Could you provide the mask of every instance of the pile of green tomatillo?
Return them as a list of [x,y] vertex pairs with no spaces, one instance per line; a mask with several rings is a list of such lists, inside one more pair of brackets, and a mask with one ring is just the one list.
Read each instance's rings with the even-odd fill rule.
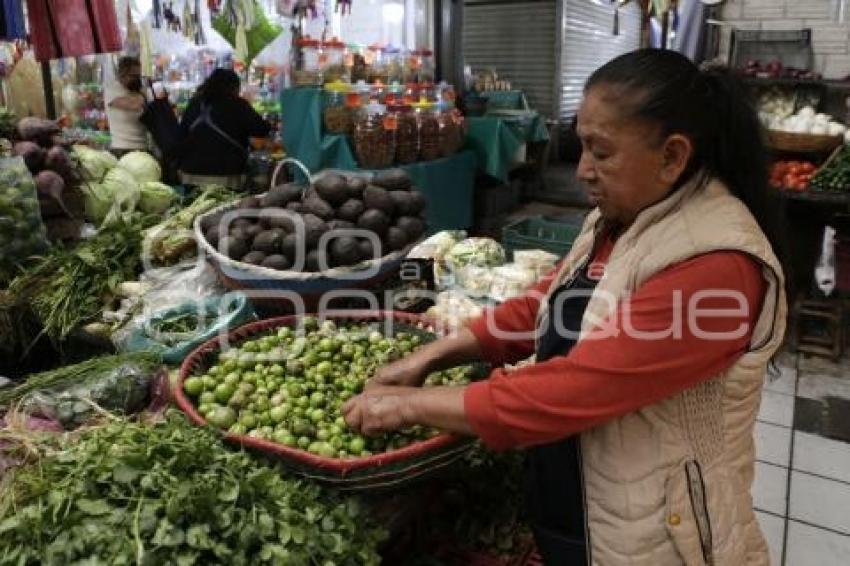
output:
[[[244,342],[219,354],[217,362],[200,375],[189,376],[183,383],[183,389],[209,424],[228,432],[267,440],[329,458],[363,457],[404,447],[413,442],[435,436],[438,431],[417,427],[378,437],[364,437],[348,429],[341,413],[343,403],[363,390],[366,381],[382,366],[409,354],[422,344],[424,333],[413,329],[386,336],[367,323],[337,324],[329,320],[320,323],[314,317],[304,317],[300,331],[285,326]],[[464,366],[432,374],[427,379],[426,386],[467,384],[475,371],[472,366]]]

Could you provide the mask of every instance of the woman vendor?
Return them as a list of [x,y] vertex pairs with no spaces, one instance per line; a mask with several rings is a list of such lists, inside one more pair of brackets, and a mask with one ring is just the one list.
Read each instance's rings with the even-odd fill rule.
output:
[[[671,51],[639,50],[612,60],[589,77],[578,114],[578,132],[583,149],[578,171],[596,206],[568,255],[557,269],[524,296],[503,303],[452,336],[437,341],[378,371],[363,393],[343,406],[348,425],[369,434],[421,424],[477,437],[493,449],[528,448],[526,505],[539,551],[548,565],[767,565],[768,550],[752,509],[751,487],[754,474],[754,426],[767,364],[783,342],[787,307],[776,225],[767,188],[766,157],[757,116],[733,77],[717,70],[701,71],[684,56]],[[515,364],[532,356],[533,363],[493,371],[488,379],[462,387],[419,388],[428,373],[481,358],[495,365]]]

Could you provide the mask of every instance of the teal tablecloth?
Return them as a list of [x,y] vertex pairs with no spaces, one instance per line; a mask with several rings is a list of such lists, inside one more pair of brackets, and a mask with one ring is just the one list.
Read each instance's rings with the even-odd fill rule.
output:
[[468,132],[467,137],[467,148],[475,152],[478,157],[479,168],[492,177],[504,181],[508,181],[508,174],[514,163],[514,158],[523,144],[548,141],[549,137],[543,117],[535,112],[530,112],[525,120],[515,120],[493,116],[467,117]]
[[[320,88],[296,88],[286,90],[281,94],[284,148],[289,156],[299,160],[313,173],[326,169],[358,170],[356,159],[346,135],[322,135],[322,93]],[[475,173],[477,165],[476,154],[470,150],[438,160],[403,166],[410,174],[416,186],[425,196],[428,202],[427,221],[431,231],[469,228],[473,221],[473,193]]]

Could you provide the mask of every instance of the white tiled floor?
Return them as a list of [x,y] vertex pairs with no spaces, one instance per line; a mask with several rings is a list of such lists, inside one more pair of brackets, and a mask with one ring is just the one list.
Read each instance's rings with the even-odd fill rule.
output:
[[781,516],[786,516],[786,511],[788,479],[788,468],[757,462],[755,468],[755,479],[753,490],[754,507],[758,510],[766,511]]
[[845,482],[850,483],[850,444],[825,438],[817,435],[794,431],[794,444],[793,469],[810,473]]
[[791,443],[792,429],[767,423],[757,422],[755,428],[756,458],[760,461],[785,467],[789,467],[791,454]]
[[799,359],[795,368],[792,357],[785,355],[780,360],[779,375],[766,379],[755,435],[757,464],[753,495],[758,519],[770,549],[771,563],[777,566],[850,566],[850,444],[793,429],[795,396],[810,399],[823,399],[830,395],[850,399],[850,366],[817,359]]
[[771,564],[776,565],[782,564],[781,563],[785,534],[785,524],[786,520],[780,517],[766,513],[760,512],[756,512],[757,518],[763,534],[767,542],[770,553]]
[[795,471],[792,472],[789,508],[789,518],[820,526],[850,535],[850,485]]
[[793,423],[794,404],[795,398],[793,395],[788,395],[769,390],[763,390],[762,398],[758,420],[760,421],[779,425],[787,427],[791,427]]
[[850,561],[850,537],[841,536],[833,533],[794,521],[789,521],[785,566],[846,566]]

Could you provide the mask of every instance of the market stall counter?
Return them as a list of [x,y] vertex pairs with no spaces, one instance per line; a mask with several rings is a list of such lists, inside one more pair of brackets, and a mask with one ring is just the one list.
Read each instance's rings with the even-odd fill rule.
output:
[[511,168],[518,163],[524,161],[523,151],[528,143],[546,142],[550,139],[543,116],[534,111],[501,111],[484,116],[467,118],[468,129],[466,147],[475,152],[481,170],[495,178],[506,182]]
[[[289,155],[299,160],[312,172],[328,169],[357,170],[358,165],[347,136],[336,134],[323,134],[322,123],[322,90],[318,88],[296,88],[285,90],[282,94],[283,141]],[[428,230],[433,232],[446,229],[463,229],[471,226],[473,219],[472,203],[475,171],[478,163],[475,151],[465,151],[432,161],[419,162],[402,166],[411,176],[415,184],[428,200]]]

